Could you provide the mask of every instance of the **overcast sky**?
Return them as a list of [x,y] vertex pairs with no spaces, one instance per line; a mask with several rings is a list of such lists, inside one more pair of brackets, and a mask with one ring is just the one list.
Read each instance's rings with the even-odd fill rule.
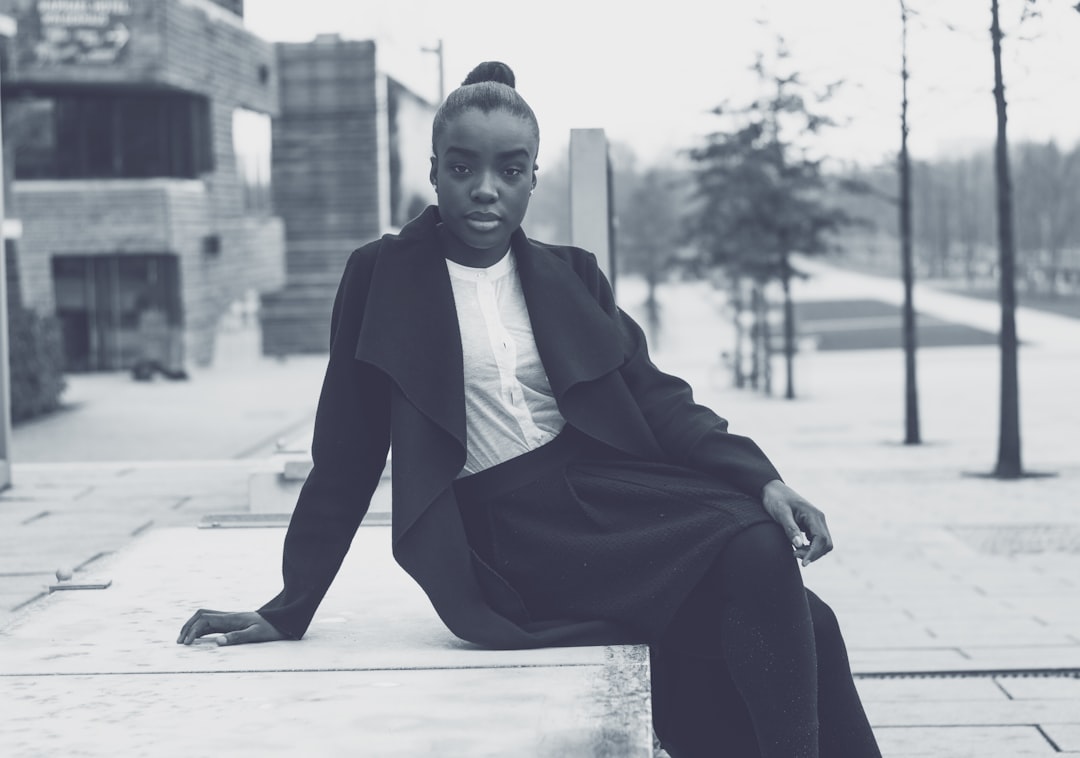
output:
[[[492,58],[508,62],[518,75],[518,88],[539,115],[545,151],[564,145],[570,127],[604,127],[610,138],[630,144],[646,163],[660,161],[673,151],[693,145],[716,122],[705,113],[725,98],[736,104],[754,97],[758,85],[748,69],[758,51],[772,51],[776,35],[783,35],[791,51],[791,62],[807,82],[822,86],[837,79],[846,80],[831,110],[851,123],[833,130],[821,147],[837,159],[873,163],[893,159],[899,146],[900,70],[900,0],[664,0],[652,3],[591,0],[506,0],[478,2],[471,0],[246,0],[245,11],[248,27],[270,40],[307,41],[319,33],[338,33],[350,39],[375,39],[394,55],[392,66],[433,95],[437,80],[437,57],[420,51],[443,39],[447,87],[456,86],[475,63]],[[954,155],[992,144],[994,133],[993,72],[989,30],[991,0],[908,0],[915,15],[909,26],[911,148],[920,157]],[[1001,0],[1005,42],[1005,70],[1011,139],[1057,139],[1064,146],[1080,141],[1080,16],[1071,0],[1040,0],[1043,17],[1018,25],[1024,0]]]

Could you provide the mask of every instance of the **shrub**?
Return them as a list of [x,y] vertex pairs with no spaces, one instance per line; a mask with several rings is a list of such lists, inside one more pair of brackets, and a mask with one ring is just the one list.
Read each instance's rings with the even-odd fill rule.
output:
[[59,321],[53,316],[43,316],[30,309],[17,306],[9,309],[9,350],[12,422],[16,423],[57,409],[60,405],[60,398],[66,386],[63,374],[64,358],[62,336]]

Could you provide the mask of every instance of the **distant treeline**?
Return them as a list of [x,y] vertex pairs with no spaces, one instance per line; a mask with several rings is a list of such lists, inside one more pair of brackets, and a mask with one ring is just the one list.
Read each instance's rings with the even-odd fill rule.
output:
[[[912,162],[913,242],[918,277],[947,280],[958,286],[984,290],[996,288],[998,259],[996,195],[993,152],[990,148],[960,158]],[[1018,284],[1025,292],[1045,294],[1080,293],[1080,144],[1065,152],[1054,143],[1019,142],[1010,147],[1018,257]],[[620,270],[648,275],[695,254],[681,240],[684,221],[673,207],[691,213],[694,205],[685,199],[694,179],[686,167],[674,165],[650,171],[639,170],[632,150],[615,142],[611,147],[617,248]],[[837,191],[833,203],[866,223],[846,230],[835,241],[844,259],[857,266],[882,273],[898,274],[900,263],[898,231],[898,182],[896,166],[884,164],[872,169],[858,169],[832,174],[833,186],[865,185],[867,192]],[[543,240],[569,243],[568,170],[564,159],[542,167],[538,188],[527,219],[529,233]],[[670,225],[665,245],[655,245],[666,236],[646,227],[658,223]],[[650,174],[663,174],[663,182],[650,181]],[[661,213],[642,213],[651,204]]]
[[[912,162],[913,246],[919,275],[979,288],[996,279],[997,246],[997,219],[993,152],[989,149],[962,158]],[[1080,292],[1080,144],[1065,152],[1054,143],[1015,143],[1010,150],[1015,215],[1018,284],[1026,291],[1051,294]],[[870,223],[865,227],[846,231],[840,241],[850,261],[885,272],[899,269],[896,170],[890,165],[848,172],[846,178],[860,181],[871,187],[868,193],[836,199],[850,212]]]

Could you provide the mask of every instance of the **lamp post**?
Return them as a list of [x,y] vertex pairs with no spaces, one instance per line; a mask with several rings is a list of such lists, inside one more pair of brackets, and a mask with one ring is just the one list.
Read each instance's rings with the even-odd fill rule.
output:
[[438,61],[438,73],[439,77],[438,82],[438,98],[440,104],[445,98],[445,84],[444,61],[444,47],[443,40],[439,39],[437,43],[434,47],[421,47],[421,52],[436,54]]

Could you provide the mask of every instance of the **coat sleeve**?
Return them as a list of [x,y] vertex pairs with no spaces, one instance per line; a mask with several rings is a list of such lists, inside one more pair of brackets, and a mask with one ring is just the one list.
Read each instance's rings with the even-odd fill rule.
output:
[[341,564],[371,500],[385,466],[390,440],[389,381],[383,373],[354,357],[371,275],[371,261],[362,248],[350,257],[336,295],[331,318],[330,353],[315,420],[312,453],[314,465],[301,490],[285,538],[282,569],[284,588],[258,612],[284,635],[295,640],[302,637]]
[[781,478],[775,467],[751,438],[728,433],[728,421],[694,400],[690,385],[682,379],[662,372],[651,360],[643,331],[635,321],[617,306],[609,283],[590,254],[590,265],[586,280],[604,311],[617,323],[626,358],[621,372],[660,446],[672,462],[714,475],[742,491],[758,498],[766,482]]

